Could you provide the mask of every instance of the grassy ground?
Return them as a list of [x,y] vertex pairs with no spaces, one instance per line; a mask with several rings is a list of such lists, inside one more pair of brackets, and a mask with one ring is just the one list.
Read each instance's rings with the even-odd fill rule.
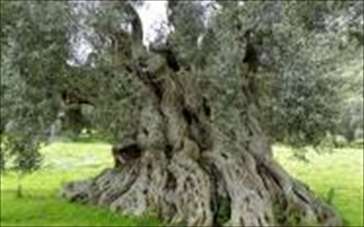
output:
[[277,146],[274,148],[277,160],[292,174],[297,178],[305,182],[322,198],[328,198],[330,189],[332,192],[332,202],[339,212],[342,215],[347,226],[363,226],[363,198],[363,149],[361,148],[354,149],[352,148],[338,149],[333,153],[318,154],[312,150],[307,153],[308,162],[300,161],[292,158],[292,152],[289,148],[281,146]]
[[12,172],[1,175],[1,213],[0,226],[76,226],[157,226],[159,223],[156,218],[144,217],[130,217],[114,214],[105,209],[70,203],[59,198],[59,190],[64,183],[73,180],[86,178],[90,176],[94,176],[106,167],[112,167],[112,161],[109,153],[110,149],[109,145],[100,143],[95,144],[81,143],[55,143],[42,150],[44,157],[44,165],[43,169],[32,174],[28,175],[21,179],[22,191],[24,195],[21,199],[17,197],[17,188],[18,182],[16,174]]
[[[104,209],[69,203],[59,198],[58,191],[63,183],[72,180],[85,178],[96,174],[106,167],[112,166],[112,161],[109,153],[110,145],[99,143],[55,143],[41,150],[45,157],[43,169],[21,179],[23,197],[19,199],[16,195],[18,182],[16,173],[8,172],[1,176],[1,213],[0,226],[20,225],[45,226],[81,226],[146,226],[157,225],[160,223],[155,218],[145,217],[131,217],[116,215]],[[277,159],[294,175],[308,184],[324,198],[331,187],[334,193],[333,203],[351,226],[363,226],[363,153],[361,149],[340,149],[333,154],[317,155],[312,152],[308,152],[309,164],[290,157],[292,153],[288,148],[281,146],[275,147]]]

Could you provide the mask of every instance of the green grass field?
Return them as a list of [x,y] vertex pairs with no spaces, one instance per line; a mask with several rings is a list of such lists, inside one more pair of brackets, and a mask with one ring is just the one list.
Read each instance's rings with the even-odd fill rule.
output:
[[[103,168],[112,166],[112,161],[109,152],[110,148],[108,144],[96,143],[55,143],[42,149],[44,156],[43,169],[21,179],[23,198],[18,198],[16,193],[18,184],[17,175],[13,172],[7,172],[1,175],[1,213],[0,226],[23,226],[27,225],[38,226],[138,226],[155,226],[161,224],[157,219],[150,217],[131,217],[114,214],[105,209],[70,203],[61,199],[58,194],[61,185],[67,181],[89,177],[99,173]],[[275,146],[276,157],[293,175],[310,185],[314,191],[324,198],[331,187],[334,192],[333,203],[351,226],[363,226],[363,151],[359,149],[339,149],[333,154],[318,155],[313,152],[308,152],[309,164],[292,158],[292,153],[288,148],[281,146]]]
[[292,158],[292,151],[286,147],[280,146],[276,146],[275,149],[276,158],[292,175],[308,184],[321,198],[326,198],[330,189],[332,189],[334,193],[332,202],[344,219],[348,226],[363,226],[363,198],[363,148],[354,148],[336,149],[334,153],[330,153],[318,154],[312,151],[307,152],[308,163]]

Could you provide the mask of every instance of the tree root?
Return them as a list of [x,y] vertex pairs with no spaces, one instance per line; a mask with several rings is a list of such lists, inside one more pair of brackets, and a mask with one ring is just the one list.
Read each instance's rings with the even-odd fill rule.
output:
[[101,206],[108,207],[113,211],[120,212],[126,214],[140,215],[146,213],[151,213],[172,224],[181,224],[189,226],[341,226],[341,221],[337,214],[325,204],[314,196],[306,186],[291,177],[273,160],[259,161],[248,152],[230,153],[218,150],[206,151],[199,157],[191,156],[191,150],[197,144],[186,138],[182,149],[174,153],[170,160],[161,150],[152,150],[144,151],[142,156],[138,160],[128,163],[122,168],[107,169],[96,177],[89,180],[69,183],[63,188],[62,196],[71,201],[95,204]]

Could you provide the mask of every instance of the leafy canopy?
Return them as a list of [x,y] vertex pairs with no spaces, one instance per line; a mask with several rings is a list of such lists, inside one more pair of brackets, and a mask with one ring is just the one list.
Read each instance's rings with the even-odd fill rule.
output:
[[[214,100],[211,104],[214,122],[229,133],[229,128],[235,127],[238,116],[246,104],[237,96],[242,75],[248,75],[252,97],[262,108],[261,122],[273,139],[286,141],[295,144],[317,143],[333,127],[341,100],[340,93],[344,81],[336,73],[348,62],[362,58],[363,38],[363,1],[285,1],[273,2],[247,1],[242,3],[221,1],[204,6],[197,2],[169,1],[168,6],[170,11],[169,22],[174,31],[164,38],[168,43],[155,43],[150,46],[165,45],[172,51],[181,68],[179,74],[191,77],[207,100]],[[9,155],[16,157],[16,165],[25,170],[32,170],[40,162],[39,146],[48,139],[51,126],[62,113],[75,113],[79,117],[81,106],[88,105],[92,110],[89,119],[92,126],[112,142],[118,140],[135,127],[137,114],[147,99],[144,86],[135,74],[136,62],[155,66],[157,70],[162,60],[146,50],[141,41],[144,32],[136,9],[144,2],[95,2],[78,5],[74,2],[27,1],[23,2],[1,1],[1,106],[2,160]],[[73,43],[84,38],[91,44],[93,49],[85,64],[75,66],[69,63],[75,54]],[[212,11],[206,23],[207,7]],[[67,126],[73,127],[82,120],[77,120]],[[164,35],[161,30],[160,35],[162,40]]]

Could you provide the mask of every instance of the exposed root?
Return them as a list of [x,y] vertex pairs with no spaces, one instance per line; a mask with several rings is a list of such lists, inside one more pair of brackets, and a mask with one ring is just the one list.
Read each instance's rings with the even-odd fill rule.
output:
[[274,162],[259,163],[248,152],[237,154],[218,151],[210,151],[197,159],[192,149],[196,149],[194,142],[185,137],[183,149],[175,152],[172,158],[168,159],[163,152],[156,150],[145,151],[139,160],[125,165],[122,169],[118,168],[106,170],[98,176],[89,180],[70,183],[64,187],[62,195],[71,201],[85,202],[108,207],[114,211],[136,215],[151,212],[170,223],[191,226],[270,226],[274,225],[291,226],[340,226],[341,223],[335,212],[314,197],[310,191],[302,184],[291,178]]
[[[138,215],[152,213],[169,223],[191,226],[335,226],[341,226],[341,220],[335,212],[312,194],[306,186],[292,178],[273,160],[268,143],[265,139],[254,114],[256,112],[254,105],[245,100],[245,115],[236,110],[236,116],[241,122],[231,134],[231,138],[228,142],[221,138],[213,123],[209,121],[210,109],[206,101],[191,97],[203,97],[195,94],[193,89],[183,88],[177,77],[168,77],[162,82],[153,85],[163,92],[145,106],[141,113],[136,135],[132,142],[114,149],[113,153],[116,161],[124,162],[116,165],[114,169],[107,169],[98,176],[88,180],[69,183],[63,188],[62,196],[70,200],[107,207],[116,212]],[[188,77],[181,77],[186,81]]]

